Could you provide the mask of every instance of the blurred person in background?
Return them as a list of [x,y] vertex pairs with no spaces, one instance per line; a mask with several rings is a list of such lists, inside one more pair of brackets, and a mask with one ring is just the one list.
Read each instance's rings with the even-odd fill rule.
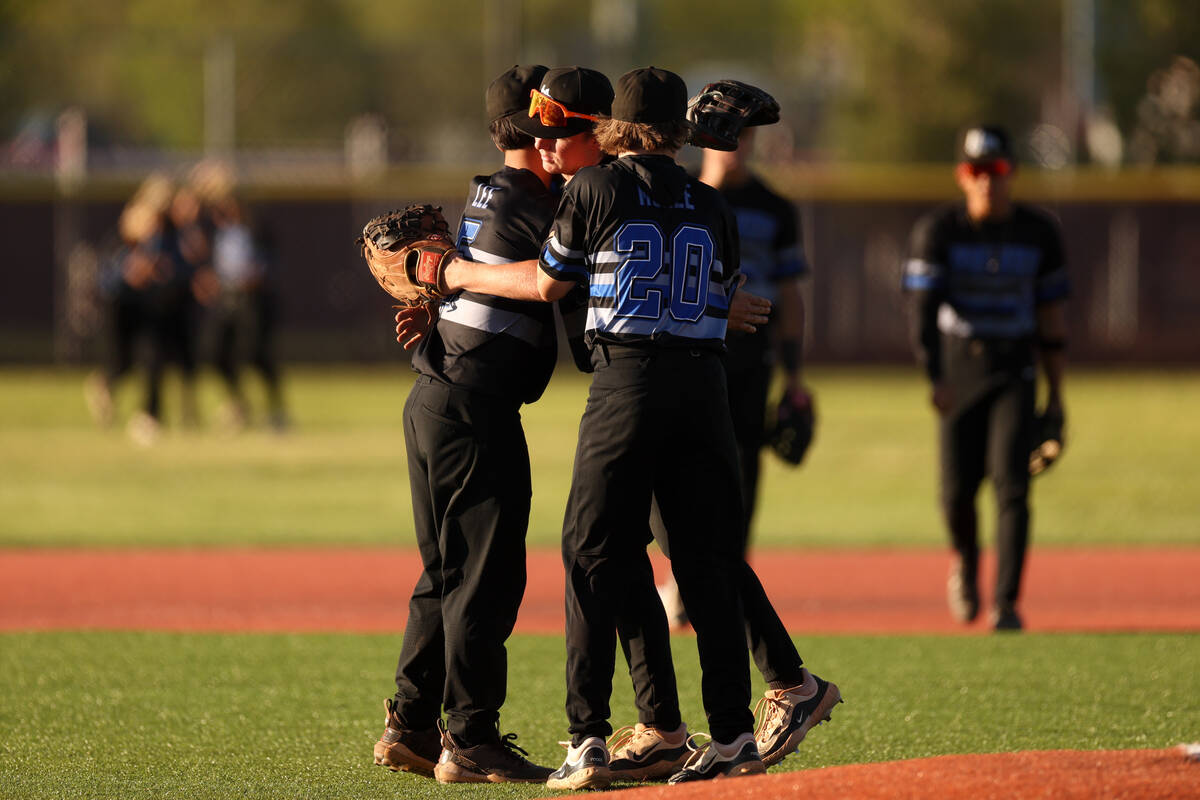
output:
[[157,173],[147,177],[122,212],[118,225],[120,244],[109,259],[101,278],[101,289],[109,305],[109,350],[107,366],[90,376],[84,389],[89,409],[98,422],[109,425],[115,417],[112,391],[117,382],[132,368],[139,346],[145,355],[146,391],[142,408],[128,422],[128,434],[140,445],[148,446],[156,442],[162,429],[161,387],[166,364],[174,358],[181,365],[186,386],[194,377],[194,361],[188,358],[186,329],[193,268],[180,252],[178,238],[168,213],[174,191],[173,183],[165,176]]
[[210,217],[193,187],[185,183],[175,191],[168,209],[169,232],[174,236],[178,253],[187,266],[187,272],[190,277],[187,291],[182,291],[176,300],[178,308],[171,325],[163,327],[164,333],[168,338],[168,348],[180,365],[182,381],[182,419],[185,426],[194,427],[199,424],[196,384],[197,359],[203,290],[203,277],[210,268],[213,225]]
[[[747,278],[740,290],[770,300],[773,310],[768,322],[750,334],[731,330],[726,339],[725,367],[730,405],[740,461],[743,503],[742,551],[746,551],[756,506],[768,395],[776,364],[782,366],[784,390],[798,407],[812,402],[802,380],[801,366],[805,313],[801,284],[810,272],[802,248],[795,205],[769,189],[747,166],[754,150],[755,126],[742,129],[737,150],[726,151],[704,148],[699,180],[719,190],[737,217],[742,271]],[[659,588],[672,627],[682,628],[688,621],[674,579]]]
[[240,430],[250,422],[251,410],[241,379],[242,368],[247,362],[257,369],[263,380],[267,402],[267,422],[275,431],[284,431],[289,425],[274,341],[278,318],[277,294],[271,280],[276,258],[274,240],[266,227],[253,227],[243,206],[235,192],[236,181],[232,168],[220,161],[210,160],[197,164],[190,176],[190,191],[201,203],[198,216],[205,228],[210,244],[208,265],[196,275],[195,294],[209,310],[214,362],[228,393],[228,400],[220,410],[224,425],[231,430]]
[[965,201],[935,211],[916,223],[902,282],[910,300],[914,348],[931,384],[931,401],[939,420],[941,506],[955,555],[947,585],[948,605],[955,620],[971,623],[979,613],[977,492],[985,474],[991,478],[996,504],[996,582],[990,621],[995,630],[1020,630],[1024,624],[1017,608],[1029,534],[1030,455],[1035,443],[1038,363],[1047,383],[1046,415],[1062,415],[1065,330],[1064,304],[1069,288],[1058,225],[1046,214],[1011,200],[1011,183],[1016,165],[1008,133],[998,126],[971,126],[960,139],[956,179]]

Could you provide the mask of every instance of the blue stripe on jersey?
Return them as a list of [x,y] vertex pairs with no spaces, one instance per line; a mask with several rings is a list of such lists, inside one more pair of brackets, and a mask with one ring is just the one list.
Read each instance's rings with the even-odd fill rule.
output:
[[1036,273],[1042,254],[1040,249],[1017,244],[996,245],[992,244],[954,244],[949,247],[948,259],[954,271],[969,272],[982,272],[1012,276],[1032,276]]
[[902,282],[903,288],[908,290],[925,291],[934,290],[942,287],[944,283],[940,277],[922,274],[904,274]]
[[941,265],[917,258],[910,258],[905,262],[902,283],[903,288],[910,290],[924,291],[940,289],[944,287],[944,270]]
[[539,261],[541,269],[556,280],[571,281],[583,284],[587,283],[589,272],[584,264],[571,261],[560,260],[548,242],[543,248]]

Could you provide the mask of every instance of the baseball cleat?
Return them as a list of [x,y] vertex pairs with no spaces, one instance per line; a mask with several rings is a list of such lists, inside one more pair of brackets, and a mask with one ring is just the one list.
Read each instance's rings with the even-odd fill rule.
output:
[[1023,621],[1016,609],[1010,606],[998,606],[992,610],[990,617],[990,621],[994,631],[1001,632],[1015,632],[1023,630]]
[[622,780],[652,780],[668,778],[683,766],[690,754],[686,725],[682,724],[674,732],[668,732],[639,723],[635,726],[627,726],[616,731],[608,740],[607,747],[611,754],[609,766],[613,779]]
[[385,701],[385,730],[374,746],[374,764],[384,766],[393,771],[405,771],[433,778],[435,767],[442,749],[440,731],[435,727],[422,731],[413,731],[405,728],[396,713],[394,700],[390,698]]
[[843,701],[838,687],[804,670],[804,681],[800,686],[787,690],[768,690],[755,708],[755,717],[760,720],[756,728],[755,739],[764,763],[768,766],[774,765],[796,750],[810,729],[830,719],[834,706]]
[[613,777],[609,767],[609,755],[605,742],[598,737],[589,737],[575,747],[568,746],[567,755],[561,767],[550,775],[546,782],[547,788],[563,790],[600,789],[609,787]]
[[961,559],[956,561],[950,572],[947,582],[947,601],[952,617],[957,621],[963,623],[969,623],[975,620],[978,615],[980,608],[979,594],[975,578],[967,573]]
[[434,777],[441,783],[543,783],[551,773],[550,768],[534,764],[523,757],[529,753],[515,743],[516,734],[510,733],[477,745],[465,745],[457,740],[449,731],[444,730],[442,737],[442,752],[434,770]]
[[765,773],[766,767],[760,756],[753,734],[744,732],[732,742],[726,744],[713,740],[698,746],[689,741],[692,752],[682,768],[668,779],[670,784],[735,777]]

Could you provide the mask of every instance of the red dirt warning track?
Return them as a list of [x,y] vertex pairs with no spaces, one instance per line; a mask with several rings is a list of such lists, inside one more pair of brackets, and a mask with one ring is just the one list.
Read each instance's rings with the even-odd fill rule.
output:
[[[0,630],[79,629],[129,629],[235,631],[399,631],[405,626],[408,596],[421,568],[416,553],[409,550],[290,549],[286,550],[0,550]],[[751,559],[786,625],[795,633],[987,632],[983,621],[967,629],[952,622],[946,613],[943,588],[949,559],[942,551],[756,551]],[[1031,631],[1200,630],[1200,548],[1164,550],[1055,550],[1033,549],[1026,574],[1023,610]],[[518,631],[557,633],[563,626],[563,571],[557,551],[530,551],[529,582],[518,623]],[[985,598],[992,565],[984,559]],[[665,562],[657,560],[656,571],[665,575]]]
[[[408,596],[421,567],[413,550],[306,550],[0,550],[0,631],[64,629],[251,631],[400,631],[405,625]],[[619,791],[632,800],[707,800],[736,795],[742,800],[867,800],[1026,798],[1123,798],[1152,800],[1200,797],[1200,764],[1176,750],[1103,752],[1033,752],[940,757],[888,763],[851,765],[681,786],[652,786]],[[751,559],[786,624],[794,633],[984,633],[983,621],[967,629],[948,620],[943,589],[949,558],[942,551],[757,551]],[[1023,609],[1031,631],[1200,631],[1200,549],[1146,550],[1056,550],[1037,547],[1030,556]],[[522,632],[561,632],[563,624],[563,572],[558,552],[534,551],[529,554],[529,582],[517,627]],[[667,567],[660,558],[654,565],[661,578]],[[993,565],[985,560],[983,574],[990,577]]]

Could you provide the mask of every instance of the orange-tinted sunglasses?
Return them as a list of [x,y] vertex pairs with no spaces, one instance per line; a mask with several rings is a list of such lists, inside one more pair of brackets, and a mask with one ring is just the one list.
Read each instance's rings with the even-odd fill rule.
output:
[[960,166],[966,173],[972,177],[978,177],[985,174],[994,177],[1001,177],[1009,175],[1012,171],[1012,163],[1004,159],[998,159],[993,161],[976,164],[964,163]]
[[530,93],[531,101],[528,113],[529,117],[538,116],[541,124],[547,127],[566,127],[568,118],[579,118],[595,122],[600,118],[596,116],[568,110],[563,105],[534,88]]

